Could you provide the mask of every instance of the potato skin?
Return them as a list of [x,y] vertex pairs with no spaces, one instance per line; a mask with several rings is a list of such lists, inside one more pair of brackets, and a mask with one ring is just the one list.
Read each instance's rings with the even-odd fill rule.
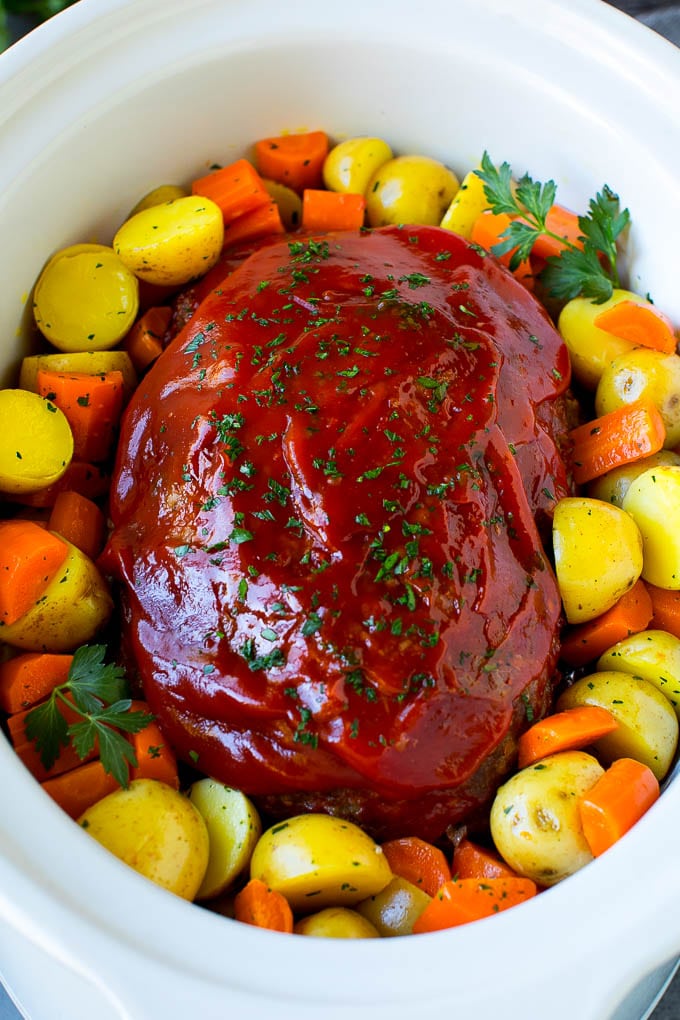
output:
[[64,413],[51,402],[38,395],[23,389],[2,389],[0,393],[0,433],[2,437],[0,448],[0,492],[18,495],[39,491],[59,480],[72,460],[74,445],[72,430]]
[[660,690],[668,699],[676,713],[680,718],[680,638],[663,630],[649,629],[623,639],[607,650],[597,661],[597,671],[622,671],[647,680]]
[[197,893],[197,899],[209,899],[224,892],[248,867],[255,846],[261,834],[262,826],[257,810],[252,803],[243,793],[209,778],[205,778],[194,783],[189,790],[189,799],[205,820],[210,840],[210,853],[208,866],[201,886]]
[[215,265],[221,253],[224,237],[224,224],[221,209],[209,199],[201,196],[188,196],[142,210],[131,217],[120,227],[113,240],[114,251],[131,272],[140,279],[152,284],[178,286],[204,274]]
[[490,817],[491,832],[495,846],[508,865],[519,874],[545,886],[553,885],[574,873],[594,858],[583,833],[578,807],[579,798],[603,775],[604,769],[593,756],[582,751],[565,751],[547,757],[521,770],[499,788],[492,806]]
[[661,415],[666,431],[665,448],[672,449],[680,442],[680,355],[644,348],[636,348],[619,356],[605,368],[599,381],[595,397],[595,409],[598,417],[640,399],[647,399],[655,405]]
[[602,501],[585,497],[567,497],[557,502],[553,523],[553,544],[557,579],[568,623],[576,624],[595,618],[613,606],[637,581],[643,569],[642,538],[632,518],[622,509]]
[[208,862],[209,842],[206,826],[200,814],[183,794],[156,780],[142,779],[131,782],[128,788],[115,791],[92,806],[77,821],[95,839],[126,864],[151,881],[184,899],[193,901],[203,879]]
[[64,563],[52,581],[48,584],[40,601],[14,623],[0,628],[0,639],[11,646],[33,652],[69,652],[91,640],[108,619],[113,609],[113,601],[107,584],[93,561],[79,549],[59,536],[68,547],[68,554]]
[[620,355],[631,350],[634,346],[633,342],[616,336],[594,325],[594,320],[603,312],[624,300],[630,300],[643,304],[649,303],[638,295],[618,287],[607,301],[597,304],[589,298],[579,297],[570,300],[563,308],[558,319],[558,329],[568,347],[574,378],[588,389],[595,390],[607,365]]
[[323,168],[323,177],[326,188],[335,192],[365,194],[374,175],[383,165],[394,157],[389,144],[380,138],[368,137],[358,137],[345,140],[332,148],[326,158]]
[[661,588],[680,590],[680,466],[662,465],[645,471],[632,481],[623,500],[623,508],[636,523],[641,533],[643,546],[643,562],[642,575],[643,579]]
[[294,927],[294,933],[307,936],[330,938],[380,938],[380,934],[371,922],[356,911],[345,907],[329,907],[314,914],[309,915],[299,920]]
[[619,721],[618,729],[594,742],[594,748],[601,759],[608,764],[621,757],[633,758],[649,767],[660,782],[671,766],[678,743],[678,719],[670,702],[654,684],[640,677],[619,671],[599,671],[579,679],[559,696],[556,707],[558,711],[582,705],[597,705],[606,709]]
[[366,209],[368,224],[373,227],[395,224],[411,224],[438,225],[459,187],[457,176],[442,163],[429,157],[414,155],[403,155],[395,158],[382,165],[369,181],[366,192]]
[[351,906],[383,889],[392,877],[392,872],[380,847],[359,827],[340,818],[322,814],[297,815],[269,828],[258,841],[251,859],[250,877],[259,879],[285,896],[295,912],[330,906]]
[[664,465],[680,465],[680,455],[671,450],[663,449],[656,453],[617,468],[613,469],[590,483],[587,488],[587,495],[591,498],[599,499],[613,504],[619,507],[623,507],[623,502],[630,486],[633,481],[646,470]]

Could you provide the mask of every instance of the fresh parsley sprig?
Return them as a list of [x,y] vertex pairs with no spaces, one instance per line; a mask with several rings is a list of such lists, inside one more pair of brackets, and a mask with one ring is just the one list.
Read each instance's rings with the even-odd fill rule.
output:
[[[114,777],[121,787],[127,787],[129,780],[128,765],[137,766],[137,762],[133,747],[123,734],[140,732],[155,717],[143,711],[130,712],[131,701],[127,694],[127,683],[123,668],[105,662],[106,647],[102,645],[85,645],[75,651],[66,682],[53,689],[48,699],[30,711],[26,717],[25,728],[27,739],[34,742],[45,768],[50,770],[60,756],[62,748],[72,745],[81,760],[87,757],[97,741],[103,769]],[[69,723],[65,710],[72,716],[73,712],[82,718],[78,721]]]
[[610,297],[614,288],[620,285],[617,264],[617,241],[630,222],[628,209],[621,210],[618,196],[606,185],[589,203],[588,214],[578,217],[581,244],[575,244],[549,229],[546,222],[549,211],[556,201],[556,183],[550,180],[543,184],[524,174],[515,184],[510,165],[506,161],[496,167],[486,151],[482,157],[481,168],[476,171],[484,185],[484,191],[492,211],[516,217],[502,234],[500,243],[493,246],[492,251],[498,256],[511,252],[510,268],[514,270],[529,256],[540,235],[546,235],[558,240],[565,246],[560,255],[549,257],[540,275],[541,281],[553,298],[565,301],[581,295],[601,304]]

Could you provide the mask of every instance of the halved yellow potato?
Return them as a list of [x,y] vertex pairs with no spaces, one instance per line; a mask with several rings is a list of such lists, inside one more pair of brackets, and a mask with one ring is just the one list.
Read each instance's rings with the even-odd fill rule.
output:
[[1,389],[0,397],[0,492],[18,495],[39,491],[59,480],[72,460],[74,447],[72,430],[64,413],[53,403],[35,393],[22,389]]
[[189,799],[201,814],[206,824],[210,841],[210,852],[207,870],[197,895],[197,899],[209,899],[225,891],[248,867],[252,853],[261,833],[261,822],[258,812],[250,800],[241,792],[208,777],[194,783],[189,790]]
[[622,671],[647,680],[655,686],[666,696],[676,712],[680,717],[680,638],[663,630],[649,629],[623,639],[606,651],[597,662],[597,671]]
[[583,386],[592,390],[596,388],[604,370],[616,357],[634,348],[634,343],[595,326],[594,321],[600,314],[624,300],[632,300],[638,303],[647,304],[644,298],[629,291],[617,287],[608,300],[599,304],[589,298],[579,297],[570,300],[563,308],[558,319],[558,328],[569,351],[573,375]]
[[343,907],[329,907],[301,919],[294,925],[294,933],[307,936],[330,938],[373,938],[380,937],[380,933],[368,920],[355,910]]
[[643,550],[642,578],[659,587],[676,590],[680,589],[680,466],[663,465],[645,471],[632,482],[623,501],[623,508],[635,522],[642,536]]

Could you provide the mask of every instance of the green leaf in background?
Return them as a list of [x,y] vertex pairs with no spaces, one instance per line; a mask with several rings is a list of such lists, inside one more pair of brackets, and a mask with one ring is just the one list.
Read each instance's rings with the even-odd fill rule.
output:
[[[10,44],[16,40],[17,36],[72,5],[77,0],[0,0],[0,52],[6,49]],[[14,15],[25,20],[18,31],[16,25],[12,25],[7,15]]]

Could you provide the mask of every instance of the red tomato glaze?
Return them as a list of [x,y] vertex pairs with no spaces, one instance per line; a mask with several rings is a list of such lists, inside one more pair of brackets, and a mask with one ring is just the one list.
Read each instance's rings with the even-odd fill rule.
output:
[[114,529],[103,564],[124,583],[125,628],[146,697],[178,754],[210,775],[243,790],[277,813],[320,808],[351,816],[379,835],[415,833],[430,839],[486,802],[510,761],[527,714],[545,712],[553,690],[560,608],[557,588],[536,527],[568,487],[555,435],[564,428],[563,400],[569,372],[567,352],[541,306],[495,260],[439,228],[406,227],[277,242],[250,257],[211,292],[140,385],[125,416],[110,506]]

